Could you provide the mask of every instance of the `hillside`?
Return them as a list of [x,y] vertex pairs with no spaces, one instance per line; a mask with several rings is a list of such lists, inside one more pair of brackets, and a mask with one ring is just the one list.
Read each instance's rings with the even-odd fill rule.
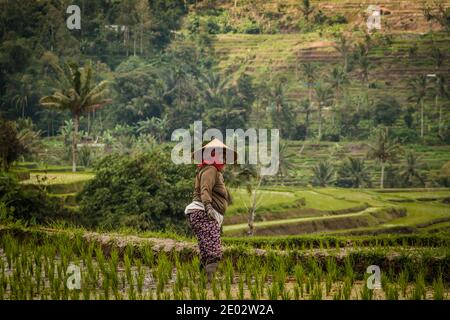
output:
[[[327,17],[345,17],[346,22],[341,24],[324,25],[313,30],[302,31],[298,25],[302,18],[299,1],[203,1],[191,7],[189,17],[198,17],[207,25],[218,25],[217,30],[213,29],[213,47],[221,69],[232,73],[235,79],[243,73],[253,75],[256,83],[275,83],[281,79],[286,80],[286,93],[289,99],[298,104],[299,99],[307,97],[306,81],[301,70],[301,63],[315,63],[319,66],[318,79],[328,77],[331,67],[342,64],[343,58],[336,48],[339,33],[345,34],[353,46],[364,40],[367,15],[366,10],[371,1],[312,1],[315,14],[320,11]],[[372,35],[373,44],[368,56],[370,63],[368,70],[368,93],[371,100],[388,95],[394,96],[403,104],[407,104],[407,99],[410,93],[407,87],[408,80],[419,75],[433,75],[437,69],[430,50],[437,48],[444,53],[444,64],[439,67],[439,72],[449,78],[450,66],[447,62],[450,49],[450,34],[444,32],[438,24],[428,21],[423,13],[424,1],[377,1],[382,10],[382,29]],[[360,71],[354,66],[349,74],[350,82],[348,89],[349,94],[363,94],[367,89],[367,85],[362,82]],[[245,29],[249,23],[258,26],[257,31]],[[253,123],[260,122],[258,116],[252,115]],[[444,6],[448,6],[450,1],[442,1]]]
[[[418,33],[423,33],[431,30],[436,31],[440,29],[439,25],[426,20],[423,14],[424,4],[433,3],[429,1],[387,0],[374,2],[367,0],[311,0],[311,5],[317,11],[321,11],[326,15],[342,15],[346,17],[348,21],[348,30],[355,29],[355,27],[363,28],[366,22],[367,12],[368,6],[376,4],[381,7],[383,19],[383,26],[391,32],[397,32],[408,31]],[[210,0],[208,1],[196,1],[196,4],[191,5],[191,10],[200,14],[208,14],[213,10],[217,10],[228,14],[233,24],[238,23],[245,19],[252,19],[266,23],[278,24],[283,33],[295,32],[298,20],[302,18],[303,14],[300,8],[301,1],[293,0],[257,0],[253,1],[237,0]],[[439,1],[446,7],[450,2],[448,0]]]

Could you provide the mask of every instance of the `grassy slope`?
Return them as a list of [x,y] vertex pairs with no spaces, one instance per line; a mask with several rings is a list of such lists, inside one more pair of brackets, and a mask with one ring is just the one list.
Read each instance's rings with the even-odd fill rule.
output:
[[[399,192],[398,190],[379,192],[373,189],[312,188],[285,187],[279,186],[277,187],[267,187],[261,191],[257,215],[256,227],[265,227],[295,224],[314,221],[322,221],[332,218],[359,218],[378,208],[401,207],[407,210],[407,216],[380,223],[376,228],[385,228],[409,226],[418,226],[427,231],[440,226],[447,229],[447,223],[446,219],[450,219],[450,206],[442,203],[442,199],[450,197],[450,189],[428,190],[424,189],[419,191],[410,190]],[[49,177],[45,183],[50,186],[58,186],[58,189],[49,191],[56,196],[67,199],[67,205],[75,205],[71,188],[73,186],[79,187],[78,183],[84,183],[93,177],[93,174],[60,172],[62,173],[39,173]],[[227,212],[224,230],[228,231],[245,229],[246,209],[250,202],[250,197],[244,189],[233,190],[234,203]],[[30,180],[25,183],[36,183],[36,175]],[[299,204],[300,200],[304,201],[304,205]],[[232,216],[239,218],[233,221]]]
[[[238,2],[238,7],[234,9],[234,1],[218,1],[214,8],[228,12],[232,25],[237,25],[248,19],[262,20],[265,25],[278,22],[288,25],[277,34],[218,34],[213,44],[221,69],[231,71],[235,78],[245,72],[254,76],[257,83],[266,83],[281,77],[286,78],[287,96],[295,101],[307,96],[307,87],[298,66],[306,62],[318,63],[321,71],[317,74],[318,78],[326,76],[333,65],[341,64],[342,58],[333,47],[336,31],[343,31],[351,35],[354,43],[360,41],[364,35],[366,17],[365,10],[374,2],[355,0],[338,0],[312,1],[313,5],[328,15],[341,14],[347,18],[349,23],[336,28],[327,28],[308,33],[299,33],[295,27],[302,15],[298,6],[299,1],[278,1],[274,0],[264,1],[255,0],[250,3]],[[407,81],[418,74],[430,74],[436,72],[430,53],[433,44],[445,53],[450,52],[450,34],[439,32],[440,27],[425,20],[422,10],[422,3],[403,0],[394,1],[377,1],[380,5],[391,13],[382,17],[383,24],[381,34],[391,35],[391,43],[373,47],[370,53],[371,67],[369,73],[369,82],[375,87],[368,90],[372,99],[388,95],[395,96],[402,104],[406,104],[408,95]],[[358,70],[350,72],[351,83],[348,90],[355,95],[360,95],[367,90],[361,82]],[[255,111],[251,118],[255,125],[264,126],[269,125],[267,117]],[[192,6],[192,12],[209,15],[206,5]],[[447,62],[438,70],[449,78],[450,66]],[[410,57],[408,51],[416,43],[418,49],[415,57]],[[427,101],[427,114],[435,112],[432,101]],[[444,0],[445,5],[450,5],[450,1]],[[325,110],[325,118],[330,117]],[[314,130],[315,117],[312,117]]]

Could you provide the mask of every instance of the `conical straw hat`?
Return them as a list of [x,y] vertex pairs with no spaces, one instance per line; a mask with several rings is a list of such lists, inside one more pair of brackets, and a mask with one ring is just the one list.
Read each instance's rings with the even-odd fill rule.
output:
[[223,142],[216,138],[215,138],[200,149],[197,150],[193,152],[193,156],[195,160],[195,161],[200,162],[203,160],[203,154],[204,150],[209,149],[214,149],[218,150],[222,149],[224,152],[225,158],[225,162],[229,163],[228,158],[231,157],[234,159],[234,163],[236,163],[237,159],[237,152],[223,143]]

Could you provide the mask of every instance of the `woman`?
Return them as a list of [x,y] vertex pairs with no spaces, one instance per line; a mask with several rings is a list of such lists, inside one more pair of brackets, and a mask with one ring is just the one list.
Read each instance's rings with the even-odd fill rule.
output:
[[219,139],[214,139],[200,150],[196,151],[193,155],[197,158],[200,154],[202,161],[198,166],[196,175],[193,202],[186,207],[185,211],[189,223],[198,240],[200,255],[201,265],[207,274],[208,281],[211,281],[213,274],[217,270],[218,264],[222,257],[222,252],[220,234],[220,230],[224,214],[230,201],[230,197],[224,183],[223,172],[226,161],[226,154],[232,154],[236,159],[236,153],[224,144]]

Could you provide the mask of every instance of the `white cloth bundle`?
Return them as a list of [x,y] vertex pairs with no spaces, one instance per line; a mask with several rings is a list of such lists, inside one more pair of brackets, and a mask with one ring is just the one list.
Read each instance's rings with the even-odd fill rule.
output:
[[[196,210],[201,210],[205,211],[205,209],[203,203],[199,201],[194,201],[188,205],[185,209],[185,213],[186,215],[190,213],[191,211]],[[218,223],[220,228],[223,222],[223,216],[219,213],[213,208],[213,217]]]

